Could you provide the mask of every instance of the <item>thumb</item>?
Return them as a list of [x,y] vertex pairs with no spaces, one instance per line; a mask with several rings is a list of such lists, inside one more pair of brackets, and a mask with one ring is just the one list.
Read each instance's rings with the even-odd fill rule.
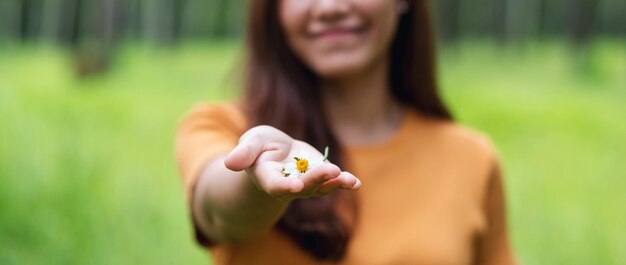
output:
[[225,159],[224,163],[227,168],[234,171],[241,171],[246,169],[252,166],[258,157],[261,153],[263,149],[263,142],[260,136],[256,133],[249,134],[244,134],[241,139],[239,144],[229,153]]

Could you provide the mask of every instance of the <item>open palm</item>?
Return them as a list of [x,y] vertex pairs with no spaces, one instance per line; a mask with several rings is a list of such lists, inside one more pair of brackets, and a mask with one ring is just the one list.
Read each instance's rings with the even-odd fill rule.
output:
[[339,188],[348,189],[358,189],[361,184],[357,177],[348,172],[343,171],[333,163],[324,163],[314,168],[311,168],[297,178],[286,178],[282,171],[284,164],[293,161],[294,157],[303,152],[308,152],[313,157],[322,157],[321,153],[310,145],[306,143],[292,138],[283,132],[273,127],[264,125],[252,128],[242,135],[238,144],[225,159],[226,167],[234,171],[246,170],[247,174],[259,189],[280,200],[288,200],[325,195]]

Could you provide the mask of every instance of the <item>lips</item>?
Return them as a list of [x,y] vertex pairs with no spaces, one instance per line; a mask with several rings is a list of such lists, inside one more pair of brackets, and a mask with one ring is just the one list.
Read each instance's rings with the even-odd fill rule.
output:
[[364,27],[335,27],[331,28],[327,28],[323,30],[321,30],[312,34],[314,38],[319,39],[336,39],[350,37],[355,36],[364,31]]
[[357,34],[356,30],[346,29],[330,29],[332,30],[327,30],[314,35],[317,38],[332,38],[345,37],[351,35]]

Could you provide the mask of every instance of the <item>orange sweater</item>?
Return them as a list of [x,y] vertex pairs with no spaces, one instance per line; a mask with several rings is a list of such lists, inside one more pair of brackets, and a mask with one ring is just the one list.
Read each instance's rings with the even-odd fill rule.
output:
[[[409,111],[399,131],[390,139],[383,143],[370,146],[346,147],[347,160],[351,166],[350,171],[360,178],[362,186],[357,192],[360,207],[359,220],[347,253],[341,264],[490,264],[499,265],[516,264],[507,238],[503,186],[496,155],[492,146],[487,138],[452,122],[429,119],[415,112]],[[188,202],[197,178],[205,164],[214,157],[229,152],[236,144],[240,135],[247,129],[245,117],[233,104],[222,103],[209,105],[204,104],[194,108],[181,123],[177,137],[176,152]],[[272,230],[266,234],[234,244],[219,244],[209,249],[214,253],[215,264],[325,264],[315,260],[279,232]]]

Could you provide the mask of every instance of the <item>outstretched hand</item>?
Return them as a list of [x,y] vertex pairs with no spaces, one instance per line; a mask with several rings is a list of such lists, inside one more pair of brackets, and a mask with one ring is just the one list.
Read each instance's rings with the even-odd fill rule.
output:
[[297,178],[286,178],[282,171],[285,163],[292,162],[297,153],[307,152],[314,156],[322,157],[321,153],[310,145],[306,143],[292,138],[283,132],[273,127],[262,125],[250,129],[241,136],[239,143],[228,155],[225,160],[225,166],[229,169],[235,171],[245,170],[250,178],[260,190],[280,200],[290,200],[309,197],[326,195],[337,189],[346,189],[355,190],[359,188],[361,184],[360,180],[350,173],[343,171],[337,166],[328,162],[308,170]]

